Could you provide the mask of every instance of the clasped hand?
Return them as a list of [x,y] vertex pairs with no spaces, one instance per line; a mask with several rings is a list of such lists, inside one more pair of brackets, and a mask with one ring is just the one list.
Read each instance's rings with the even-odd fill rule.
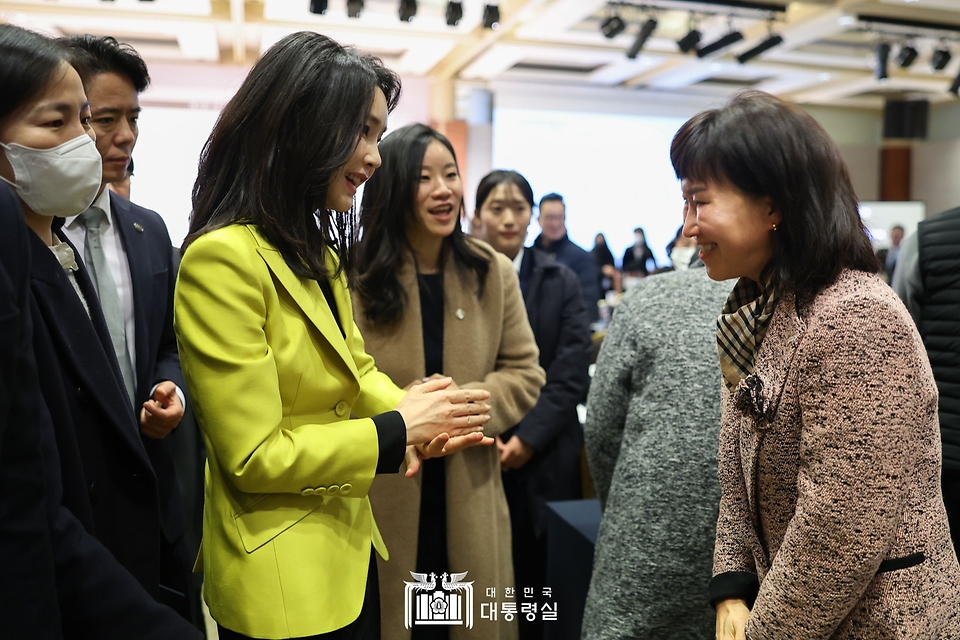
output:
[[420,384],[413,384],[396,409],[402,416],[407,428],[406,477],[411,477],[418,473],[421,459],[448,455],[472,446],[493,444],[494,439],[483,435],[483,425],[490,420],[490,406],[484,402],[491,396],[488,391],[475,389],[460,389],[450,377],[434,377]]

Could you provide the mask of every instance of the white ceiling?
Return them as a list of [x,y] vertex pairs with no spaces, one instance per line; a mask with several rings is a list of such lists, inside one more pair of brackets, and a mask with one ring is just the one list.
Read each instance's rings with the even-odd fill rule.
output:
[[[375,53],[403,75],[468,81],[472,83],[513,82],[612,88],[647,96],[663,93],[722,97],[747,85],[805,103],[879,107],[887,96],[925,97],[935,102],[957,99],[946,91],[960,71],[960,0],[755,0],[763,5],[780,5],[781,12],[736,11],[731,18],[715,0],[636,0],[652,11],[628,6],[620,11],[628,29],[611,40],[601,35],[598,24],[612,13],[606,0],[500,0],[501,26],[497,32],[481,28],[484,0],[463,0],[464,16],[458,27],[445,25],[446,0],[420,0],[416,18],[408,24],[398,21],[396,0],[367,0],[360,19],[346,17],[346,0],[330,0],[325,16],[309,13],[309,0],[19,0],[0,2],[0,19],[56,35],[86,32],[114,36],[135,46],[154,68],[163,65],[153,85],[163,101],[217,104],[223,97],[211,80],[236,82],[260,52],[293,30],[311,29]],[[680,53],[676,42],[689,28],[692,8],[705,44],[735,28],[744,34],[743,41],[704,59]],[[652,14],[659,25],[635,61],[624,56],[643,21]],[[180,82],[191,92],[188,98],[176,93],[164,94],[161,78],[176,80],[176,65],[188,65],[199,80]],[[742,65],[734,57],[763,41],[773,32],[782,35],[785,43]],[[887,81],[874,79],[875,46],[883,40],[892,44]],[[902,70],[894,61],[901,45],[911,42],[921,54],[912,66]],[[942,71],[933,71],[929,61],[934,47],[950,47],[954,60]],[[887,24],[903,20],[921,23],[910,26]]]

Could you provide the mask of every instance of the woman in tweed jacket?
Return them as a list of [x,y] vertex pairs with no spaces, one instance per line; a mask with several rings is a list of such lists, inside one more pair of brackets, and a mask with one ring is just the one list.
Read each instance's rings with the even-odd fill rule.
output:
[[953,551],[939,484],[941,461],[936,388],[922,343],[904,306],[875,273],[880,269],[859,216],[849,175],[832,140],[810,116],[765,93],[746,92],[719,109],[702,112],[686,123],[675,136],[670,154],[684,193],[684,236],[695,238],[711,279],[740,278],[717,321],[722,384],[719,466],[721,497],[710,596],[717,609],[717,639],[960,639],[960,567]]

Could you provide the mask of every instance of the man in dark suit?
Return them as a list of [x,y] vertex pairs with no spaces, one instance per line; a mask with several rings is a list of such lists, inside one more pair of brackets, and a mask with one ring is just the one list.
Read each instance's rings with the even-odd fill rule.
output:
[[[526,310],[540,353],[539,363],[546,372],[546,380],[537,403],[521,422],[498,437],[504,486],[510,509],[515,578],[520,602],[522,588],[533,589],[535,598],[541,597],[546,577],[545,504],[550,501],[579,499],[581,495],[580,464],[583,434],[577,411],[577,402],[586,395],[589,382],[588,371],[592,349],[588,317],[577,276],[573,271],[536,248],[524,248],[523,244],[531,217],[533,197],[529,184],[519,173],[508,171],[491,174],[500,184],[485,196],[478,213],[487,240],[494,248],[513,260],[518,273]],[[540,640],[543,636],[542,622],[520,616],[520,640]]]
[[32,344],[31,297],[29,285],[31,239],[15,197],[5,186],[0,186],[0,301],[0,568],[0,638],[67,638],[200,638],[200,634],[171,610],[157,603],[102,545],[87,532],[74,515],[62,505],[62,481],[53,424],[40,390]]
[[[150,82],[145,63],[133,49],[109,37],[77,36],[62,41],[80,75],[91,106],[91,124],[96,134],[103,167],[101,191],[89,210],[66,220],[62,231],[83,256],[86,269],[92,274],[127,393],[139,418],[139,431],[157,478],[161,509],[161,570],[162,600],[201,625],[197,585],[188,572],[197,548],[187,548],[183,503],[172,453],[173,431],[179,426],[187,404],[173,326],[173,295],[176,273],[169,235],[161,216],[109,191],[108,184],[124,181],[138,134],[139,95]],[[197,437],[194,430],[181,436],[188,439]]]

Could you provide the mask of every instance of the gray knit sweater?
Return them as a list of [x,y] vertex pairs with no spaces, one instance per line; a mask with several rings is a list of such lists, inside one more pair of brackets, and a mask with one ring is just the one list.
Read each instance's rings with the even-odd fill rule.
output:
[[707,587],[710,579],[720,492],[717,476],[720,380],[716,341],[716,319],[734,282],[713,283],[701,268],[649,277],[623,298],[602,346],[589,395],[585,437],[590,468],[604,511],[595,552],[594,569],[585,610],[582,638],[591,640],[655,638],[659,640],[713,638],[715,614],[707,602]]

